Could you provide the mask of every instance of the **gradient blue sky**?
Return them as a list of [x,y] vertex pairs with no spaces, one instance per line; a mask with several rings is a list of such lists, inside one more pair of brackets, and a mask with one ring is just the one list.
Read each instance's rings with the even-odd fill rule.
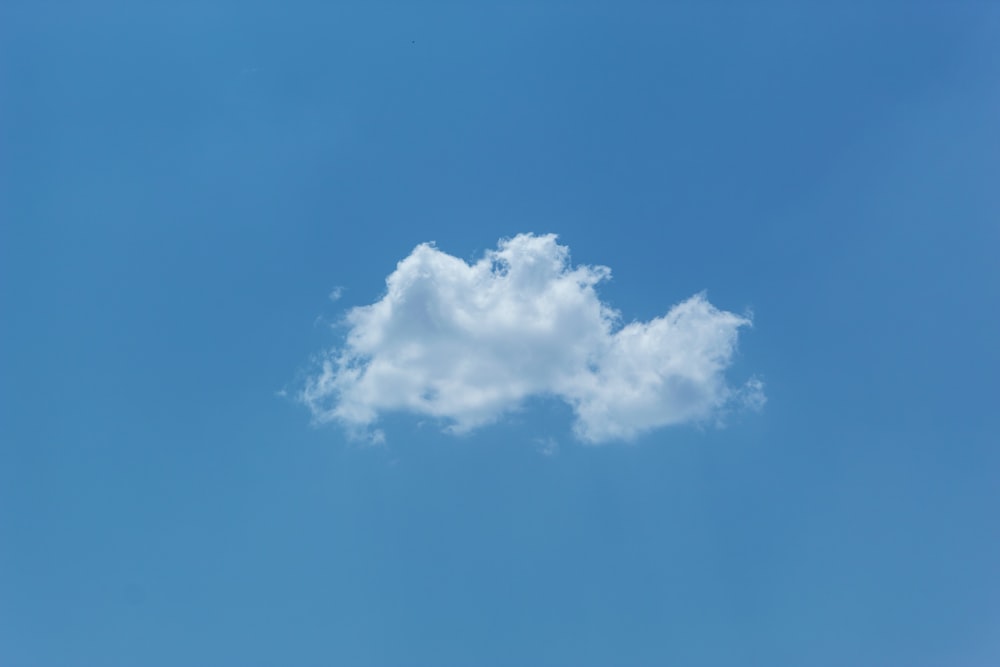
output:
[[[1000,370],[1000,8],[993,2],[839,3],[796,4],[515,2],[476,7],[464,3],[7,2],[0,12],[0,666],[531,665],[1000,665],[1000,411],[996,407]],[[571,409],[556,400],[531,401],[522,413],[458,438],[412,416],[385,417],[386,447],[360,447],[335,426],[312,428],[306,407],[276,393],[299,389],[313,356],[339,341],[329,325],[348,308],[377,300],[394,265],[423,241],[470,261],[517,232],[558,233],[577,263],[608,265],[615,274],[598,292],[628,320],[652,318],[702,289],[720,309],[755,313],[729,374],[737,381],[755,374],[766,383],[767,406],[715,427],[681,426],[654,431],[627,445],[586,446],[573,440]],[[559,443],[555,456],[543,455],[539,441]]]

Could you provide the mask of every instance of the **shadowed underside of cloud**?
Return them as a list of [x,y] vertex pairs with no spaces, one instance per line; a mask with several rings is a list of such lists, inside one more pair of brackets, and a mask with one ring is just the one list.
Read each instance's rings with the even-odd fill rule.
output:
[[723,375],[735,351],[739,328],[750,324],[748,319],[713,307],[701,293],[673,307],[662,317],[620,326],[618,313],[600,301],[594,286],[611,275],[606,266],[571,266],[567,247],[558,244],[555,235],[522,234],[502,242],[473,265],[422,243],[387,277],[387,293],[374,304],[351,309],[346,316],[348,331],[344,345],[327,353],[320,370],[308,378],[300,396],[318,422],[339,422],[353,432],[368,431],[384,412],[403,411],[443,419],[449,431],[461,433],[495,421],[533,396],[558,396],[575,411],[574,434],[591,443],[630,439],[643,431],[672,424],[706,420],[733,401],[759,405],[764,401],[760,383],[752,379],[741,390],[732,390]]

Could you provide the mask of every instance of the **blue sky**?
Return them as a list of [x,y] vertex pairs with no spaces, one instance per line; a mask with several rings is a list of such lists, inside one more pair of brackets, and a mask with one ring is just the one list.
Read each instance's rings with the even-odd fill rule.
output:
[[[422,3],[53,3],[11,1],[0,17],[0,665],[996,665],[1000,659],[1000,413],[997,409],[1000,215],[1000,12],[994,3],[771,3],[738,9],[718,3]],[[487,331],[451,341],[397,313],[392,332],[348,314],[391,297],[385,281],[419,244],[431,242],[457,276],[519,234],[557,234],[570,262],[556,272],[610,267],[611,277],[566,293],[592,309],[583,329],[567,306],[529,366]],[[708,338],[651,337],[646,357],[615,356],[615,331],[656,319],[704,290],[718,364],[697,365]],[[381,359],[394,372],[369,388],[340,379],[309,409],[301,394],[351,342],[375,342],[355,365]],[[641,410],[618,390],[667,357],[681,364],[662,377],[699,378],[687,413],[659,384],[635,395],[654,401]],[[542,287],[488,303],[472,322],[509,307],[529,321]],[[513,375],[448,375],[441,359],[488,359]],[[449,296],[428,292],[442,308],[471,303],[500,277],[479,277]],[[523,380],[523,392],[472,410],[453,402]],[[734,400],[752,379],[762,383],[767,403],[757,412]],[[590,359],[550,356],[564,336]],[[441,363],[401,363],[410,343]],[[597,303],[620,313],[604,331]],[[711,318],[752,316],[752,327]]]

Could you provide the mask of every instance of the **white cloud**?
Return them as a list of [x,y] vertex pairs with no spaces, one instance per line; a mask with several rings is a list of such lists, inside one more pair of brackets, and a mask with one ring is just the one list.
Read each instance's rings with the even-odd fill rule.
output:
[[574,434],[591,443],[630,439],[645,431],[672,424],[706,420],[730,402],[763,405],[760,381],[752,380],[741,390],[732,390],[723,378],[736,347],[739,328],[750,324],[749,319],[713,307],[701,293],[673,307],[662,317],[620,326],[618,313],[600,301],[594,286],[611,276],[604,266],[571,266],[567,247],[557,244],[555,235],[522,234],[500,242],[498,248],[471,265],[428,244],[418,245],[387,279],[387,293],[373,305],[352,308],[346,315],[348,331],[344,345],[327,353],[319,371],[308,379],[300,395],[318,422],[338,422],[353,431],[367,432],[383,413],[401,411],[442,419],[451,432],[464,432],[495,421],[533,396],[556,396],[567,402],[575,410]]
[[547,438],[536,438],[535,443],[540,453],[547,457],[553,457],[559,452],[559,444],[554,438],[549,437]]

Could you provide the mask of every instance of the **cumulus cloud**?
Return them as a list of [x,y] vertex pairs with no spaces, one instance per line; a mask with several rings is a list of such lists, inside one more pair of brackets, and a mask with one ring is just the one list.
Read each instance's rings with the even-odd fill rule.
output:
[[400,411],[437,418],[458,434],[492,422],[532,397],[558,397],[574,408],[576,437],[591,443],[630,439],[643,432],[671,424],[704,421],[735,401],[745,405],[763,405],[763,388],[756,379],[734,391],[723,377],[735,351],[739,329],[750,324],[750,319],[717,309],[700,293],[674,306],[663,317],[621,325],[619,314],[601,301],[594,287],[611,276],[607,266],[571,266],[568,247],[558,244],[555,235],[522,234],[502,241],[473,265],[439,250],[432,244],[419,244],[386,280],[387,292],[378,302],[347,311],[345,343],[325,354],[320,367],[306,382],[300,396],[318,422],[338,422],[352,431],[370,433],[381,414]]

